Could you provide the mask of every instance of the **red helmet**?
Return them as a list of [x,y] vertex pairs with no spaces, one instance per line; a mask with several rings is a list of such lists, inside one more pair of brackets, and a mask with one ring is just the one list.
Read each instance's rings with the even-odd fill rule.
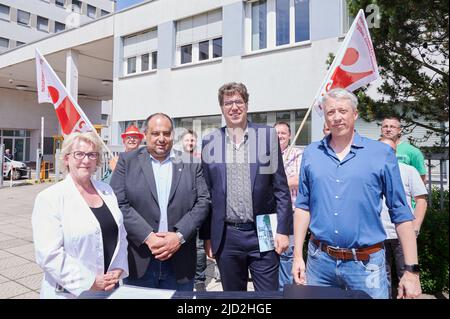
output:
[[142,139],[146,136],[144,134],[140,132],[138,128],[134,125],[130,125],[126,130],[125,132],[121,134],[122,139],[124,139],[128,136],[137,136],[141,139]]

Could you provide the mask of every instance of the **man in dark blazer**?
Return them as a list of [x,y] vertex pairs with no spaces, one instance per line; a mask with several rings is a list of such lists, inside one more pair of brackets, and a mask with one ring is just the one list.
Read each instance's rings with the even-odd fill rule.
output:
[[200,163],[193,163],[192,159],[172,150],[173,140],[173,123],[168,115],[161,113],[156,113],[147,118],[145,131],[147,146],[134,151],[121,154],[111,181],[111,185],[115,192],[123,215],[129,243],[129,277],[123,281],[127,284],[154,288],[171,289],[189,291],[193,290],[196,267],[196,231],[207,218],[209,206],[209,195]]
[[[293,233],[292,224],[293,218],[290,194],[285,173],[278,139],[275,129],[267,126],[257,125],[247,121],[248,95],[246,87],[240,83],[229,83],[222,86],[219,91],[219,103],[227,125],[205,137],[202,144],[202,158],[204,175],[210,191],[212,210],[208,221],[201,230],[201,238],[205,239],[205,250],[210,258],[216,257],[224,291],[247,291],[248,271],[250,271],[256,291],[274,291],[278,289],[279,255],[288,248],[289,242],[288,235]],[[277,226],[274,236],[274,249],[267,251],[260,249],[256,227],[257,215],[276,214]]]

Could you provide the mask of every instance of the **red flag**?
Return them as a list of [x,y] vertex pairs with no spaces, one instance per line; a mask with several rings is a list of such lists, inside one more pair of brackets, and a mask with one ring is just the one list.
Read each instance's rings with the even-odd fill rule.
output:
[[36,67],[37,79],[38,101],[40,103],[51,103],[53,104],[64,135],[67,135],[73,132],[79,132],[94,131],[94,128],[90,121],[79,106],[70,95],[54,71],[37,49],[36,50]]
[[314,106],[319,115],[323,114],[321,103],[322,98],[325,93],[334,88],[344,88],[350,91],[353,91],[369,83],[378,78],[379,74],[378,67],[370,35],[365,18],[363,10],[360,10],[345,38],[320,88],[315,97]]

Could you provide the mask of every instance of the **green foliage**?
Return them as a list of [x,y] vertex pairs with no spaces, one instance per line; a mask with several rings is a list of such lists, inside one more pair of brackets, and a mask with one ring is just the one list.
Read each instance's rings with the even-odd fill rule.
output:
[[428,208],[418,239],[418,244],[419,262],[422,268],[421,277],[422,289],[424,293],[433,294],[449,290],[449,192],[444,190],[444,209],[440,211],[440,193],[438,189],[434,188],[432,192],[432,208]]
[[[448,1],[436,0],[348,0],[351,15],[355,16],[360,9],[365,10],[381,76],[382,83],[378,90],[382,97],[377,101],[366,95],[365,90],[360,90],[358,94],[360,101],[360,116],[368,121],[380,120],[387,115],[395,115],[401,118],[405,122],[404,133],[408,134],[418,126],[426,128],[427,132],[424,139],[434,135],[448,139],[449,129],[441,124],[448,121],[449,113],[448,83],[449,77],[449,15]],[[378,23],[373,23],[377,17],[375,10],[379,10]]]

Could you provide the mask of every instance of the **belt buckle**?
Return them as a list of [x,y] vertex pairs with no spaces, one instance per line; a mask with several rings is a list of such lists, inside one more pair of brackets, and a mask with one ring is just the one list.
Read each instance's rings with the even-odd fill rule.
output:
[[331,246],[327,246],[326,249],[326,253],[331,256],[337,259],[345,260],[345,255],[344,251],[338,248]]
[[331,256],[333,256],[333,253],[337,252],[336,251],[336,249],[334,247],[327,245],[326,249],[326,253]]

